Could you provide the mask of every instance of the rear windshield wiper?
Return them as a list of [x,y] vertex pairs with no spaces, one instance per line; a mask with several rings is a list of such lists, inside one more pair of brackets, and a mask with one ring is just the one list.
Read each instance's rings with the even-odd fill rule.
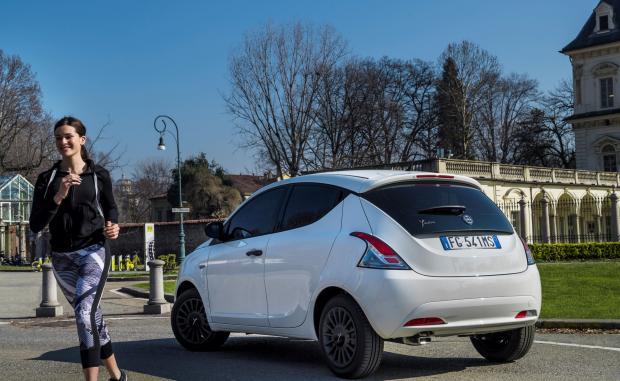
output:
[[419,210],[418,213],[421,214],[450,215],[459,215],[463,213],[466,209],[466,207],[461,205],[445,205],[441,206],[437,206],[425,209]]

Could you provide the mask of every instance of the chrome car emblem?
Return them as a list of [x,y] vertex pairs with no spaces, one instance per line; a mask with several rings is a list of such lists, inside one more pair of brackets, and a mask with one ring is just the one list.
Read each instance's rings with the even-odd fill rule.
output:
[[462,217],[463,220],[466,224],[471,225],[474,223],[473,219],[470,215],[466,214],[465,213]]
[[420,219],[419,221],[421,224],[423,229],[425,225],[435,224],[436,222],[432,220],[428,220]]

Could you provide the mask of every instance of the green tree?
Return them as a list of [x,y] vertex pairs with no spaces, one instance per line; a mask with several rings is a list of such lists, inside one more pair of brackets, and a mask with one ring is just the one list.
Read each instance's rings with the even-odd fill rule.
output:
[[455,61],[451,57],[447,57],[444,62],[441,77],[437,83],[436,100],[436,111],[438,115],[439,133],[439,147],[445,150],[446,155],[449,152],[458,157],[463,157],[464,150],[460,143],[459,134],[463,132],[463,124],[459,110],[457,105],[462,104],[464,96],[462,85],[458,78],[458,72]]
[[[209,162],[204,152],[198,155],[191,157],[183,162],[181,167],[182,187],[183,200],[189,204],[190,210],[189,218],[199,218],[222,217],[229,215],[243,200],[238,190],[232,187],[230,182],[224,179],[225,174],[223,168],[214,161]],[[173,182],[168,191],[167,200],[174,206],[178,206],[178,179],[177,170],[173,169]]]

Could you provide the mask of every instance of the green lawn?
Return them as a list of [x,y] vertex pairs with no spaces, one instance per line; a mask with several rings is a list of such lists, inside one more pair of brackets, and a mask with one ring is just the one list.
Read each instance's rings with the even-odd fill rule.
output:
[[[543,298],[541,318],[580,318],[603,319],[620,319],[620,261],[603,261],[595,262],[537,263],[541,277]],[[164,281],[165,293],[174,293],[175,281]],[[149,283],[140,283],[135,286],[149,290]]]
[[30,265],[20,266],[0,265],[0,270],[9,271],[15,271],[32,270],[32,266]]
[[[174,280],[168,280],[164,281],[164,292],[168,294],[173,294],[175,290],[176,281]],[[134,285],[136,287],[141,288],[147,290],[150,288],[150,284],[147,282],[143,283],[139,283]]]
[[541,277],[543,296],[541,318],[580,318],[603,319],[620,319],[620,261],[602,261],[599,262],[537,263]]

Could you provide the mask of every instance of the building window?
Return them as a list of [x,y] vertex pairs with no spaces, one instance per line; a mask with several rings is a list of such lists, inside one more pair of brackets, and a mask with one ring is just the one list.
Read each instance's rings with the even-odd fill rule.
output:
[[607,145],[602,148],[603,158],[603,170],[606,172],[617,172],[616,155],[615,149],[612,145]]
[[608,108],[613,107],[614,104],[613,100],[614,96],[613,91],[613,78],[600,78],[601,96],[601,108]]
[[581,79],[579,78],[575,80],[575,102],[578,106],[579,105],[582,103],[581,94]]
[[608,15],[604,15],[599,17],[599,31],[605,31],[609,30],[609,20]]

